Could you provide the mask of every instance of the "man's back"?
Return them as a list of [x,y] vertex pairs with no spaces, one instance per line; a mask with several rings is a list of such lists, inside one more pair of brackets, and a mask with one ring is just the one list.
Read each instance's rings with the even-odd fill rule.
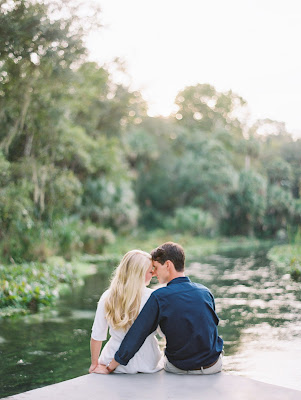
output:
[[215,308],[214,299],[210,291],[203,285],[191,282],[189,278],[185,277],[179,277],[169,282],[166,287],[161,288],[155,291],[152,295],[157,300],[159,311],[158,320],[161,330],[165,334],[167,343],[165,353],[169,361],[177,367],[184,370],[195,369],[208,365],[216,361],[223,348],[223,340],[218,336],[217,327],[219,319],[215,312]]

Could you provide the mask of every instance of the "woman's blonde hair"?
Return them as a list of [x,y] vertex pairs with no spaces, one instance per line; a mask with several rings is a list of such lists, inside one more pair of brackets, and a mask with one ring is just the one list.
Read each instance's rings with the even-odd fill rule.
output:
[[127,331],[137,317],[139,312],[143,288],[145,287],[145,276],[151,262],[151,258],[150,254],[140,250],[132,250],[125,254],[119,265],[114,272],[109,289],[109,294],[105,301],[105,306],[106,318],[109,324],[115,329],[121,329]]

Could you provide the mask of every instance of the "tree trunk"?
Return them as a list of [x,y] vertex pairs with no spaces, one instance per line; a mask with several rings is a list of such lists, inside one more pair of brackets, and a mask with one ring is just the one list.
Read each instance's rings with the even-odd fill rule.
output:
[[23,103],[21,110],[20,116],[16,121],[14,125],[9,132],[8,136],[5,138],[1,144],[1,148],[3,148],[6,155],[7,153],[8,155],[10,145],[17,134],[21,134],[23,130],[25,121],[31,98],[32,88],[28,88],[28,89],[25,93]]

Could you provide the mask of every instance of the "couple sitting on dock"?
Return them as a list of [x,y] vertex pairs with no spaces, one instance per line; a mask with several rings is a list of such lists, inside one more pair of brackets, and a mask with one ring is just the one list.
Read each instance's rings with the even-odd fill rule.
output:
[[[156,372],[163,368],[169,372],[179,374],[214,374],[220,372],[222,368],[223,341],[218,335],[217,327],[219,319],[215,311],[214,297],[206,287],[200,284],[191,282],[184,272],[185,262],[185,256],[183,248],[177,243],[167,242],[152,251],[151,254],[138,250],[129,251],[123,258],[120,264],[116,269],[110,287],[100,298],[92,330],[91,341],[91,360],[90,373],[108,374],[112,372],[119,373],[151,373]],[[153,276],[157,277],[160,284],[168,284],[156,290],[147,288]],[[156,334],[166,337],[165,357],[160,351]],[[101,352],[102,342],[106,340],[108,327],[111,336]]]

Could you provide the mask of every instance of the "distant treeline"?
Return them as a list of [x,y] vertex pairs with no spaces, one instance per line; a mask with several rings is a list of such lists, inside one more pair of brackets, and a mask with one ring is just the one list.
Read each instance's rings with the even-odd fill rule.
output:
[[178,94],[175,100],[177,111],[168,118],[147,116],[147,105],[141,94],[113,81],[109,72],[111,67],[123,69],[117,61],[105,68],[88,61],[84,40],[85,32],[70,4],[25,0],[0,2],[0,239],[0,252],[6,261],[43,260],[53,254],[71,255],[73,251],[100,252],[105,244],[113,240],[115,234],[128,234],[138,226],[146,229],[161,228],[176,232],[188,231],[195,235],[235,234],[271,237],[283,234],[289,225],[292,229],[301,224],[301,140],[293,141],[283,123],[262,119],[249,128],[242,120],[247,106],[245,101],[231,91],[219,92],[210,84],[200,84],[186,88]]

